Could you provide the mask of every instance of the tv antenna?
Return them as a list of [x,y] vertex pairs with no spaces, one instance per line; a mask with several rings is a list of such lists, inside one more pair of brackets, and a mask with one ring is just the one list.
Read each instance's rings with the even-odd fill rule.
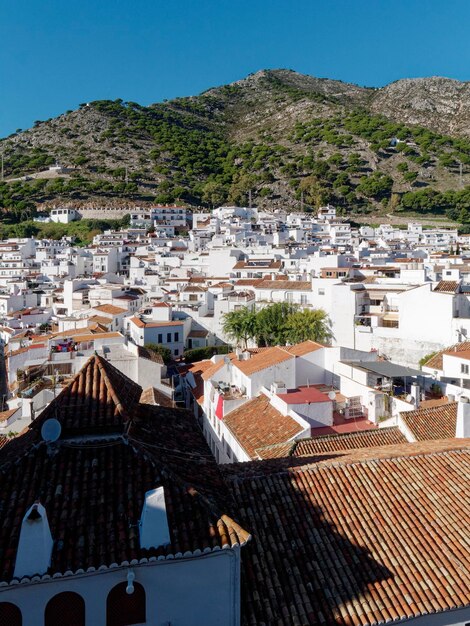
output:
[[56,442],[60,436],[61,432],[61,425],[59,421],[54,418],[50,418],[44,422],[41,429],[41,433],[42,439],[48,443]]

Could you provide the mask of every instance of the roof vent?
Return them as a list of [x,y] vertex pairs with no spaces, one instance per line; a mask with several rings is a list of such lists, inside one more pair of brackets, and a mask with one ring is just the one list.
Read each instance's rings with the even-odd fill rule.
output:
[[156,548],[162,546],[170,544],[170,537],[166,509],[164,491],[164,487],[159,487],[145,493],[145,498],[140,523],[140,546],[144,549]]
[[470,403],[468,398],[464,396],[461,396],[457,406],[456,434],[456,438],[466,438],[470,437]]
[[29,508],[24,517],[22,522],[14,572],[14,577],[20,579],[25,576],[41,575],[47,572],[51,562],[53,543],[45,508],[37,501]]

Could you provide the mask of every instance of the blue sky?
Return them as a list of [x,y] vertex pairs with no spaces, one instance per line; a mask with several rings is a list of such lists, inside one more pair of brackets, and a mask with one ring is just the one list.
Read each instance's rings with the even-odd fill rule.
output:
[[368,86],[380,86],[403,77],[442,75],[462,80],[470,80],[470,46],[468,42],[468,26],[470,22],[470,0],[460,0],[125,0],[0,0],[0,138],[20,128],[29,128],[36,119],[45,120],[90,100],[120,98],[146,104],[177,96],[194,95],[210,87],[231,82],[263,68],[286,68],[321,77],[329,77]]

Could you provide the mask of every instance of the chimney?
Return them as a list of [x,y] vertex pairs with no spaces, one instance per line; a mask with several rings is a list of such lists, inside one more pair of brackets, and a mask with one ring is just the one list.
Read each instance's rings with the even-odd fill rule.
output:
[[145,499],[139,524],[140,534],[140,547],[144,549],[156,548],[162,546],[170,544],[170,537],[166,509],[164,490],[163,486],[158,488],[145,492]]
[[14,577],[20,579],[26,576],[42,575],[46,573],[50,565],[53,545],[53,541],[50,530],[45,508],[37,501],[29,508],[24,517],[22,522],[14,572]]
[[457,407],[456,438],[470,438],[470,402],[468,398],[464,396],[462,396],[459,401]]
[[420,400],[420,390],[419,386],[415,383],[413,383],[410,388],[410,392],[412,399],[413,405],[415,406],[415,410],[419,408]]

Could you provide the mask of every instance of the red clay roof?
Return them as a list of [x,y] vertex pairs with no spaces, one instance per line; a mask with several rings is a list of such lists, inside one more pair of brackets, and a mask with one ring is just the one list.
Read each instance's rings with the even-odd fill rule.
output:
[[268,397],[263,394],[247,402],[224,416],[223,421],[225,425],[235,437],[252,460],[257,458],[256,450],[262,447],[288,441],[304,430],[297,422],[289,416],[285,416],[271,405]]
[[431,357],[424,365],[426,367],[438,370],[442,370],[443,366],[443,355],[446,354],[469,350],[470,350],[470,342],[460,342],[462,343],[455,344],[443,350],[438,352]]
[[306,439],[298,440],[292,453],[296,456],[308,456],[325,452],[348,450],[397,444],[407,442],[406,438],[397,427],[391,427],[372,430],[355,432],[343,434],[329,435]]
[[[133,392],[141,388],[94,356],[51,406],[48,417],[57,416],[63,426],[61,435],[53,447],[43,442],[34,421],[25,434],[8,442],[0,452],[0,581],[12,580],[22,517],[38,498],[45,507],[54,543],[48,575],[83,570],[155,557],[171,558],[175,555],[245,544],[249,534],[224,513],[229,497],[218,467],[192,414],[187,411],[139,404],[133,401]],[[146,491],[160,486],[164,487],[171,544],[146,550],[140,548],[138,527]],[[107,408],[120,412],[117,400],[125,401],[129,418],[125,432],[108,430]],[[92,422],[93,417],[101,427],[94,430]]]
[[446,442],[407,444],[357,452],[349,456],[332,458],[322,463],[286,468],[284,459],[267,461],[267,473],[262,472],[265,462],[238,464],[222,468],[231,485],[237,508],[242,514],[241,523],[250,527],[256,540],[244,550],[242,561],[242,612],[244,625],[271,624],[282,626],[322,624],[326,625],[363,626],[380,624],[458,608],[470,605],[470,546],[468,540],[470,501],[467,496],[470,471],[469,445]]
[[417,441],[421,441],[435,439],[443,439],[455,437],[456,431],[457,409],[457,402],[429,408],[420,408],[416,410],[400,413],[400,416]]
[[272,347],[253,355],[247,360],[232,359],[232,364],[244,374],[248,376],[254,373],[268,368],[272,366],[290,359],[294,358],[294,356],[281,347]]
[[285,348],[289,352],[295,356],[300,357],[325,347],[324,345],[318,343],[311,340],[308,340]]
[[94,354],[55,399],[32,424],[32,428],[38,430],[47,419],[54,418],[61,423],[63,435],[82,435],[99,432],[104,433],[118,433],[124,431],[126,423],[139,400],[142,390],[140,386],[125,376],[107,361],[101,357]]

